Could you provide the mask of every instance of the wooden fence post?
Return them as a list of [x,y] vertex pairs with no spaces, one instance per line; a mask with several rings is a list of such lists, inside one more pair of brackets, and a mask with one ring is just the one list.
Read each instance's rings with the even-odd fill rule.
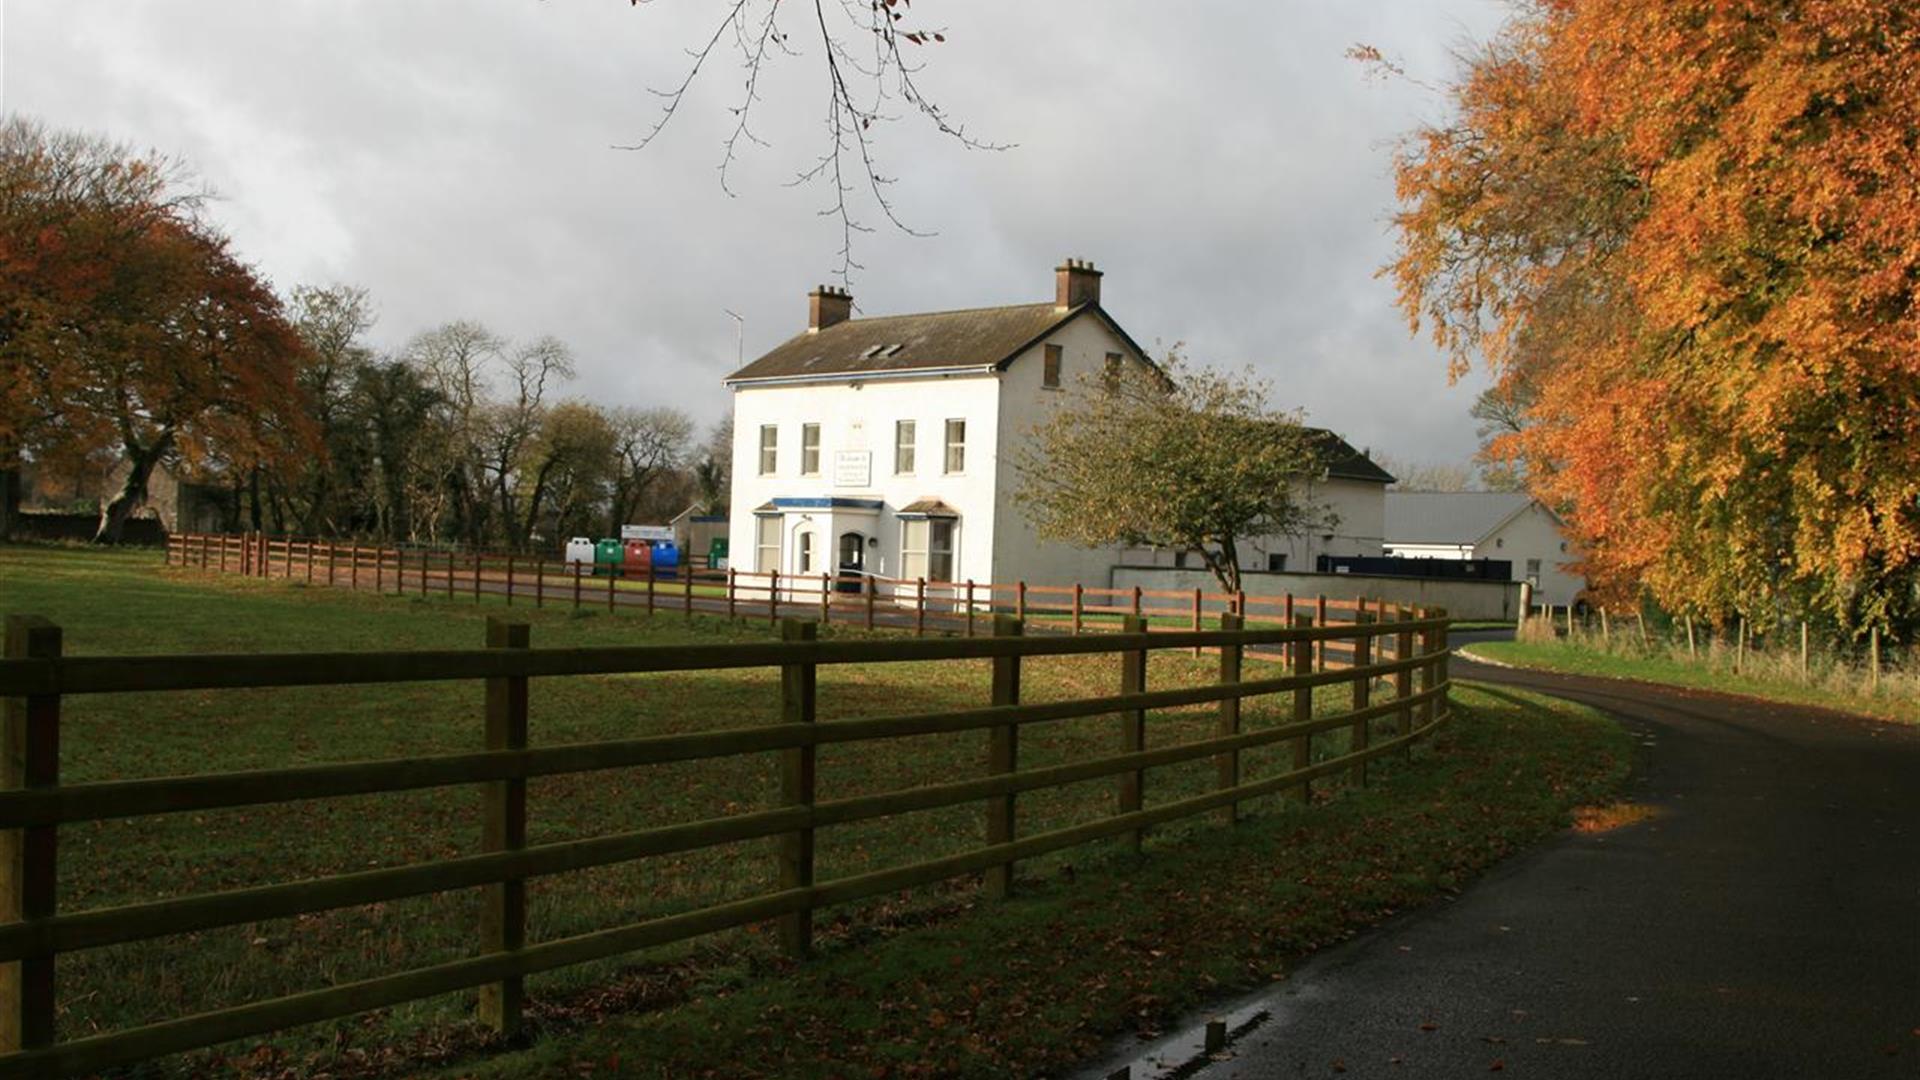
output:
[[[1222,644],[1220,650],[1219,683],[1228,685],[1240,682],[1242,677],[1243,646],[1237,642]],[[1241,753],[1237,750],[1228,750],[1217,757],[1217,789],[1226,790],[1239,786],[1241,770]],[[1241,728],[1241,700],[1236,697],[1220,700],[1216,735],[1223,737],[1239,735]],[[1220,619],[1222,631],[1237,632],[1244,629],[1243,616],[1227,614]],[[1239,818],[1238,803],[1230,803],[1221,808],[1220,816],[1226,824],[1234,824]]]
[[[1325,671],[1327,667],[1327,642],[1324,638],[1316,641],[1314,646],[1315,658],[1313,670]],[[1323,627],[1328,624],[1327,597],[1323,594],[1318,594],[1317,599],[1313,625]]]
[[729,566],[726,579],[726,610],[727,616],[730,620],[735,617],[736,573],[735,569]]
[[1744,614],[1737,616],[1736,635],[1736,650],[1734,670],[1736,674],[1742,673],[1744,666],[1747,641],[1747,624]]
[[[488,751],[524,750],[528,741],[528,680],[523,676],[500,676],[486,678],[485,744]],[[522,778],[486,782],[483,786],[483,852],[520,850],[526,843],[526,780]],[[481,953],[517,951],[525,945],[526,915],[525,880],[511,879],[485,887],[481,931]],[[478,1013],[481,1024],[509,1037],[519,1031],[524,1000],[524,978],[512,976],[480,987]],[[527,649],[531,637],[527,623],[489,616],[486,629],[486,646],[496,649]]]
[[1800,675],[1803,683],[1807,682],[1809,677],[1809,633],[1808,622],[1804,617],[1801,622],[1800,633],[1800,644],[1799,661]]
[[609,615],[615,614],[617,575],[609,570],[606,601]]
[[[419,579],[419,595],[423,600],[428,596],[430,552],[422,548],[420,552],[420,558],[418,567]],[[401,554],[397,548],[396,553],[398,559]]]
[[878,585],[877,580],[870,578],[860,578],[864,598],[865,618],[865,629],[872,631],[875,626],[875,608]]
[[678,570],[683,582],[683,592],[685,604],[685,617],[690,620],[694,611],[693,600],[693,574],[691,565],[685,565]]
[[[1417,671],[1419,691],[1424,694],[1437,684],[1435,665],[1430,661],[1421,663]],[[1433,629],[1422,629],[1419,634],[1419,654],[1423,659],[1432,657],[1436,650],[1437,637]],[[1431,720],[1435,711],[1431,701],[1424,701],[1414,713],[1420,727],[1425,727]],[[1423,619],[1432,617],[1430,611],[1422,610],[1421,615]]]
[[511,607],[513,602],[515,587],[515,556],[509,552],[507,556],[506,571],[506,606]]
[[967,579],[965,583],[965,593],[966,629],[965,636],[970,638],[975,636],[974,599],[975,582],[971,579]]
[[326,583],[330,588],[336,584],[337,543],[330,539],[327,544],[326,573]]
[[[811,725],[816,719],[817,667],[812,661],[782,665],[782,723]],[[781,891],[808,888],[814,884],[814,831],[809,827],[781,835],[777,885]],[[815,800],[816,772],[816,748],[811,744],[782,750],[781,783],[781,806],[812,806]],[[803,957],[811,951],[812,910],[804,909],[780,917],[779,934],[781,947],[790,957]],[[817,624],[790,619],[781,623],[782,639],[788,642],[811,642],[817,639]]]
[[1869,645],[1869,665],[1870,675],[1869,690],[1870,694],[1877,694],[1880,682],[1881,664],[1880,629],[1878,625],[1870,626]]
[[[1439,699],[1435,704],[1436,714],[1442,720],[1450,718],[1449,702],[1451,693],[1450,680],[1450,635],[1448,626],[1442,626],[1437,633],[1439,657],[1438,666],[1441,694]],[[1447,608],[1437,607],[1431,613],[1433,617],[1444,619],[1448,617]]]
[[[1292,650],[1293,672],[1294,676],[1303,676],[1313,673],[1315,653],[1321,652],[1316,641],[1304,637],[1293,642]],[[1293,691],[1293,724],[1305,724],[1313,719],[1312,686],[1304,686]],[[1304,770],[1312,765],[1312,746],[1310,733],[1293,738],[1293,771]],[[1296,789],[1298,800],[1303,806],[1311,802],[1311,782],[1304,779]],[[1297,629],[1310,629],[1316,624],[1312,615],[1296,615],[1293,626]]]
[[[1372,640],[1371,627],[1375,620],[1374,612],[1361,611],[1356,614],[1353,660],[1355,670],[1369,666],[1372,661]],[[1366,709],[1370,704],[1372,676],[1359,674],[1352,681],[1352,706],[1355,711]],[[1370,744],[1370,721],[1362,718],[1351,725],[1349,752],[1364,752]],[[1349,781],[1355,786],[1366,786],[1368,777],[1368,762],[1363,760],[1353,764]]]
[[[1120,693],[1124,695],[1144,693],[1146,688],[1148,651],[1145,647],[1121,652]],[[1121,752],[1129,754],[1143,751],[1146,747],[1146,709],[1129,707],[1120,713]],[[1143,809],[1145,769],[1136,769],[1119,774],[1118,795],[1118,813],[1124,814]],[[1127,615],[1122,617],[1122,634],[1146,634],[1145,620],[1139,615]],[[1145,829],[1135,829],[1121,834],[1122,842],[1133,852],[1140,852]]]
[[1532,582],[1523,580],[1520,584],[1517,626],[1523,630],[1531,612],[1534,589]]
[[1016,580],[1016,598],[1015,617],[1024,623],[1027,618],[1027,585],[1024,579]]
[[1142,587],[1137,584],[1132,587],[1132,596],[1131,601],[1132,613],[1137,616],[1141,615],[1143,610],[1142,605]]
[[1082,632],[1083,610],[1083,588],[1080,582],[1074,582],[1072,596],[1072,634],[1077,635]]
[[[1020,700],[1021,656],[1009,655],[992,659],[991,704],[995,706],[1017,706]],[[988,772],[995,775],[1012,775],[1017,769],[1018,743],[1018,725],[1008,724],[989,729]],[[1010,843],[1016,836],[1016,799],[1013,793],[990,797],[987,803],[986,842],[990,845]],[[1010,894],[1015,865],[1010,861],[988,867],[983,887],[988,896],[1001,900]],[[1019,619],[1005,615],[994,615],[992,635],[1003,639],[1022,636],[1025,628]]]
[[[1203,591],[1199,586],[1193,590],[1191,617],[1191,630],[1197,633],[1203,629]],[[1198,658],[1202,652],[1201,646],[1195,645],[1192,651],[1193,658]],[[1226,628],[1224,622],[1222,628]]]
[[544,558],[536,559],[536,609],[544,606],[544,582],[545,578],[544,567]]
[[305,579],[308,584],[312,584],[314,580],[314,541],[310,539],[305,542]]
[[923,637],[926,629],[926,589],[927,583],[925,577],[918,577],[916,581],[916,637]]
[[[40,826],[0,832],[0,922],[36,920],[55,916],[57,896],[57,826]],[[61,700],[57,693],[6,699],[4,753],[0,753],[0,788],[44,789],[58,786]],[[51,1047],[55,1040],[55,956],[45,955],[0,965],[0,1053]],[[9,616],[6,621],[5,654],[8,659],[58,659],[62,653],[62,631],[52,623],[37,616]]]
[[832,579],[830,572],[821,572],[821,622],[823,626],[831,626],[831,619]]
[[472,568],[472,591],[473,599],[477,606],[481,601],[482,591],[482,555],[476,551],[471,554]]
[[770,572],[768,591],[768,609],[769,625],[776,625],[778,621],[777,609],[780,575],[779,570],[775,569]]
[[294,564],[293,553],[293,539],[289,536],[283,539],[284,555],[284,562],[283,577],[290,581],[294,578],[293,568]]
[[[1395,695],[1403,704],[1398,715],[1396,734],[1404,736],[1413,730],[1414,715],[1411,706],[1404,704],[1413,692],[1413,671],[1408,667],[1395,673]],[[1414,656],[1414,637],[1412,631],[1403,629],[1395,637],[1394,652],[1396,661],[1403,661]],[[1403,609],[1398,613],[1398,619],[1404,622],[1410,614]]]
[[376,544],[374,549],[375,557],[375,591],[377,595],[384,593],[384,548]]
[[360,545],[356,542],[351,545],[350,558],[350,590],[357,592],[358,586],[360,561]]

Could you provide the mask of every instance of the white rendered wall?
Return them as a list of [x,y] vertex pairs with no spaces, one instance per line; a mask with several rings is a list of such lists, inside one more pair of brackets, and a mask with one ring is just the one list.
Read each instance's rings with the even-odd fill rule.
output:
[[[1130,346],[1113,334],[1099,318],[1089,314],[1075,319],[1016,358],[999,376],[1001,425],[998,435],[998,456],[1003,470],[997,500],[994,568],[998,582],[1024,581],[1039,585],[1083,585],[1104,588],[1110,583],[1112,568],[1122,560],[1118,547],[1087,548],[1041,540],[1022,507],[1013,500],[1021,480],[1015,464],[1021,449],[1032,442],[1032,430],[1072,397],[1077,381],[1102,376],[1108,352],[1118,352],[1135,363],[1141,362]],[[1061,389],[1044,387],[1044,345],[1055,344],[1062,346]]]
[[[730,510],[731,556],[736,569],[757,571],[755,509],[777,498],[831,497],[882,500],[884,507],[877,517],[842,508],[791,510],[783,518],[781,572],[794,573],[798,532],[816,530],[814,572],[830,567],[837,554],[838,533],[853,527],[880,539],[879,547],[867,549],[867,571],[893,576],[900,572],[899,527],[893,513],[912,502],[933,497],[955,508],[962,516],[955,540],[955,579],[991,580],[995,512],[994,455],[998,405],[997,384],[991,374],[779,386],[734,387],[734,439]],[[964,472],[944,474],[944,428],[946,419],[967,420],[967,452]],[[893,473],[895,421],[916,421],[916,463],[911,476]],[[866,484],[836,484],[836,452],[866,451],[872,456]],[[802,424],[819,423],[821,430],[819,474],[800,475]],[[765,423],[779,427],[778,461],[771,476],[759,473],[759,433]]]
[[1527,559],[1540,559],[1541,568],[1534,595],[1535,602],[1557,605],[1571,604],[1585,584],[1584,579],[1565,570],[1563,566],[1576,558],[1553,516],[1537,502],[1532,502],[1525,510],[1491,534],[1474,551],[1475,558],[1511,560],[1513,580],[1519,581],[1527,579],[1526,565]]

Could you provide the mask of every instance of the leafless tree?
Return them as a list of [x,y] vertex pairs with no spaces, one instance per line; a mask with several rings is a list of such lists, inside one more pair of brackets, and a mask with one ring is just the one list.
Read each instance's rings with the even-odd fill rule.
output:
[[642,149],[651,143],[676,116],[691,86],[718,56],[734,55],[740,67],[742,84],[719,167],[720,183],[730,195],[729,171],[746,145],[766,146],[751,124],[761,97],[763,76],[778,60],[798,58],[808,42],[818,49],[825,96],[826,149],[794,178],[793,184],[823,183],[831,194],[821,214],[836,218],[843,234],[837,273],[846,282],[860,265],[853,257],[855,235],[871,231],[856,212],[853,201],[863,195],[889,224],[912,235],[927,235],[905,225],[887,191],[893,180],[880,166],[873,138],[875,125],[897,118],[890,109],[913,113],[967,149],[1004,149],[1008,146],[976,139],[920,89],[916,78],[922,66],[911,54],[946,40],[945,31],[912,21],[908,0],[809,0],[803,4],[773,0],[724,0],[709,35],[688,53],[690,59],[678,84],[654,91],[662,100],[660,115],[640,140],[621,149]]

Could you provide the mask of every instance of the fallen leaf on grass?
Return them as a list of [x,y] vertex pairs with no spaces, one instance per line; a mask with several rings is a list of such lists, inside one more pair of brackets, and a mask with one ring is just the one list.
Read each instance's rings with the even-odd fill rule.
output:
[[1427,1032],[1431,1032],[1437,1030],[1439,1025],[1431,1021],[1424,1021],[1419,1026],[1420,1030]]

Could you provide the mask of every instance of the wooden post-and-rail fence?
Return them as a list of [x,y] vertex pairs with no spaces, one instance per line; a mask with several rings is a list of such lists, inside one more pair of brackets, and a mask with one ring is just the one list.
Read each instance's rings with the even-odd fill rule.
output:
[[[1447,619],[1442,614],[1370,624],[1146,633],[1137,619],[1117,634],[1028,636],[1019,620],[1001,614],[983,636],[924,639],[819,639],[811,623],[783,620],[777,642],[534,649],[525,623],[490,617],[484,647],[464,651],[145,656],[66,656],[59,628],[40,618],[10,616],[0,674],[7,738],[0,829],[8,847],[0,872],[0,1078],[76,1075],[448,992],[478,990],[480,1018],[504,1033],[521,1025],[525,976],[755,923],[774,923],[788,952],[805,955],[816,910],[965,875],[983,874],[988,895],[1007,895],[1019,861],[1112,836],[1134,845],[1154,825],[1205,813],[1232,819],[1242,802],[1346,774],[1428,736],[1447,720]],[[320,878],[75,911],[57,911],[60,828],[75,823],[450,786],[477,785],[484,808],[480,853]],[[62,702],[71,695],[483,680],[486,700],[469,753],[128,780],[62,783],[58,770]],[[466,888],[485,890],[475,956],[127,1029],[58,1038],[55,963],[64,953]],[[539,680],[574,676],[770,667],[781,670],[779,722],[757,726],[542,746],[527,737]],[[529,778],[777,753],[779,795],[770,809],[563,841],[528,844]],[[776,887],[758,895],[565,938],[528,940],[526,879],[759,840],[779,837]],[[819,716],[815,682],[821,665],[990,660],[992,677],[976,705],[932,713],[837,719]],[[980,844],[953,854],[822,881],[814,873],[816,830],[967,803],[988,809]],[[813,757],[820,746],[933,735],[984,740],[984,772],[876,794],[837,797],[820,788]],[[1088,716],[1118,716],[1122,725],[1109,756],[1022,768],[1019,734],[1031,724]],[[1109,657],[1118,666],[1112,695],[1027,704],[1020,696],[1023,662],[1045,656]],[[1115,784],[1114,812],[1089,822],[1022,835],[1022,795],[1103,778]],[[1219,681],[1157,690],[1145,680],[1151,650],[1219,649]],[[1215,735],[1184,743],[1149,747],[1144,728],[1149,711],[1213,703],[1221,710]],[[1352,709],[1315,717],[1311,697],[1319,686],[1394,684],[1417,672],[1421,691],[1371,704],[1357,688]],[[1215,761],[1217,779],[1204,793],[1148,801],[1153,770],[1186,761]],[[1315,763],[1309,744],[1316,734],[1377,722],[1389,727],[1366,744]],[[1240,706],[1249,698],[1291,693],[1292,717],[1277,726],[1243,729]],[[1312,671],[1314,645],[1351,643],[1364,662],[1350,671]],[[1272,775],[1244,776],[1245,750],[1293,744],[1292,760]],[[1292,652],[1291,671],[1250,679],[1241,658],[1261,648]],[[1420,651],[1367,663],[1370,642],[1419,639]]]
[[[910,631],[918,636],[951,633],[976,634],[998,614],[1012,614],[1031,629],[1074,633],[1114,633],[1139,618],[1152,633],[1223,628],[1234,615],[1247,627],[1291,627],[1301,611],[1310,612],[1312,626],[1351,625],[1387,606],[1379,600],[1174,590],[1014,583],[943,582],[864,575],[856,579],[708,568],[697,562],[667,571],[622,569],[621,575],[595,573],[600,568],[514,553],[445,553],[385,545],[248,534],[177,534],[168,538],[169,565],[297,580],[307,584],[482,601],[487,596],[502,597],[507,605],[530,598],[537,608],[554,601],[574,608],[603,603],[610,614],[625,609],[650,615],[673,613],[778,620],[783,616]],[[1316,643],[1314,669],[1347,668],[1358,661],[1352,645]]]

